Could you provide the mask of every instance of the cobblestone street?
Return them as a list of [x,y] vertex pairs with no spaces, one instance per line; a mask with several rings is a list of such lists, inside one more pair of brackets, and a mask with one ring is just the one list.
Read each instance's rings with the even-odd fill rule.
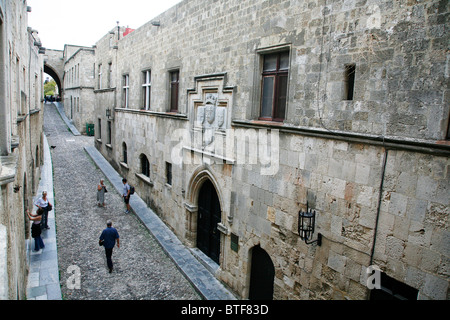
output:
[[[53,105],[45,105],[45,132],[50,146],[54,146],[52,152],[58,254],[61,288],[63,299],[72,300],[102,300],[121,299],[175,300],[201,299],[196,291],[158,244],[154,238],[134,214],[125,214],[122,198],[110,184],[101,171],[85,152],[84,147],[94,145],[94,137],[84,136],[73,136]],[[98,246],[98,239],[109,218],[120,235],[120,248],[115,247],[113,253],[114,271],[110,274],[106,265],[104,248]],[[104,178],[108,191],[106,195],[106,208],[96,206],[96,187],[100,180]],[[81,282],[77,287],[76,274],[73,270],[80,270]]]

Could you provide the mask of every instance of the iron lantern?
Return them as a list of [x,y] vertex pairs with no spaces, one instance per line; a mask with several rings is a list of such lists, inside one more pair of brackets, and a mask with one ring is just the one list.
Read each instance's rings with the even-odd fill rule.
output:
[[306,212],[299,210],[298,225],[298,230],[301,240],[305,241],[306,244],[311,244],[317,242],[317,246],[321,246],[322,240],[322,234],[318,232],[318,237],[316,240],[310,241],[311,240],[315,230],[315,223],[316,211],[309,209],[307,203],[307,207]]
[[106,111],[106,116],[108,119],[112,119],[112,110],[109,108],[107,108]]

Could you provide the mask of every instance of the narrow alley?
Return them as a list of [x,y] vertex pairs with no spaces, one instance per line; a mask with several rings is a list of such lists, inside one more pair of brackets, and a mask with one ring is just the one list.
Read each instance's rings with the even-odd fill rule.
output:
[[[93,137],[85,136],[75,136],[70,132],[53,104],[45,106],[45,119],[44,128],[52,153],[58,257],[61,288],[63,299],[76,300],[149,299],[165,300],[180,299],[185,300],[201,298],[192,286],[158,244],[154,238],[134,214],[125,214],[123,200],[110,184],[101,171],[89,157],[85,151],[84,146],[93,145]],[[103,247],[99,247],[98,239],[109,218],[120,235],[120,248],[115,248],[113,253],[114,271],[110,274],[106,265],[106,260]],[[108,191],[106,195],[106,207],[97,207],[96,188],[100,180],[104,178]],[[78,286],[74,278],[75,270],[79,271],[81,281]]]

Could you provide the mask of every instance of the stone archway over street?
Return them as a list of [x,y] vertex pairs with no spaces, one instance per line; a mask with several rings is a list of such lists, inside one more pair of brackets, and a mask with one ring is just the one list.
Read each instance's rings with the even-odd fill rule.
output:
[[60,50],[46,49],[44,60],[44,72],[52,77],[55,81],[58,87],[61,99],[63,95],[63,89],[64,69],[64,51]]

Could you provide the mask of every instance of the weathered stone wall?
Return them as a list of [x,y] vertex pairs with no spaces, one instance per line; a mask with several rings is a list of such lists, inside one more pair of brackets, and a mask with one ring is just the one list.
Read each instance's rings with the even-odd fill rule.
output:
[[[97,142],[97,147],[136,187],[139,194],[189,246],[196,246],[199,189],[206,178],[211,180],[219,196],[221,208],[221,253],[218,277],[244,298],[248,298],[252,249],[257,244],[268,253],[275,267],[274,299],[367,299],[369,291],[366,285],[366,268],[376,264],[388,275],[419,290],[419,299],[447,299],[448,281],[449,150],[446,135],[449,117],[448,84],[448,56],[445,45],[449,39],[444,30],[448,23],[449,4],[445,1],[404,2],[396,1],[213,1],[186,0],[154,19],[160,21],[160,27],[148,23],[119,41],[116,61],[109,51],[97,45],[96,62],[112,60],[116,68],[114,93],[98,92],[95,112],[103,119],[102,131],[106,126],[102,96],[108,94],[108,105],[115,105],[113,143],[107,148]],[[262,55],[281,50],[289,50],[289,77],[286,115],[283,123],[260,121]],[[316,231],[323,235],[323,246],[307,245],[298,238],[298,211],[307,207],[317,211]],[[169,73],[174,70],[180,71],[178,113],[169,112]],[[208,105],[208,98],[223,117],[225,123],[212,127],[199,120],[199,110]],[[355,64],[355,87],[353,101],[344,97],[345,69],[348,64]],[[151,70],[151,110],[143,110],[142,78],[145,70]],[[228,153],[219,148],[211,149],[206,141],[210,128],[216,141],[226,140],[234,148]],[[123,75],[129,75],[129,108],[123,108]],[[149,160],[151,169],[149,178],[141,176],[140,157],[143,153]],[[165,162],[172,163],[172,186],[166,183]],[[180,142],[180,133],[192,138],[200,134],[200,144],[191,144],[189,139]],[[231,249],[231,233],[239,237],[237,252]],[[123,142],[127,147],[127,164],[123,166]],[[267,163],[262,156],[275,156]]]
[[65,85],[64,106],[65,112],[69,119],[71,119],[80,133],[86,133],[86,123],[91,124],[94,117],[94,89],[95,77],[94,73],[95,51],[93,48],[78,47],[65,45],[64,83]]
[[8,137],[2,143],[0,158],[0,184],[1,188],[0,199],[0,223],[2,231],[0,248],[3,261],[0,270],[0,298],[5,299],[26,299],[26,293],[28,268],[27,263],[27,241],[30,237],[29,222],[26,216],[26,210],[33,210],[32,200],[38,185],[40,173],[39,167],[42,162],[43,100],[43,58],[38,52],[38,48],[36,44],[40,42],[36,34],[32,29],[28,29],[27,20],[28,10],[26,1],[14,1],[6,0],[0,2],[0,63],[2,67],[0,74],[1,91],[0,96],[0,115],[8,120],[0,125],[1,137]]
[[[120,101],[116,99],[120,85],[120,78],[118,74],[117,58],[118,42],[118,38],[123,36],[124,27],[115,27],[95,44],[95,87],[94,94],[95,108],[93,122],[95,126],[96,146],[112,163],[115,168],[119,170],[120,157],[115,157],[116,148],[112,150],[111,146],[115,145],[115,129],[111,134],[111,142],[108,141],[108,121],[113,121],[115,108],[120,105]],[[99,66],[102,65],[102,76],[100,81],[99,72]],[[107,109],[111,110],[111,115],[109,118],[105,115]],[[101,124],[101,129],[99,126],[99,121]]]

